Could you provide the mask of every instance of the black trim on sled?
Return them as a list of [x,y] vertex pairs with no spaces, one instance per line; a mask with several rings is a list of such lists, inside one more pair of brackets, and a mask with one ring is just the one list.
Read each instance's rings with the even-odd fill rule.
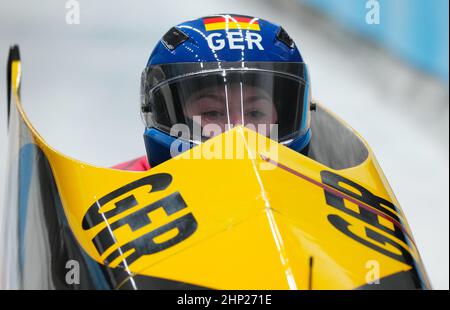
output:
[[11,90],[12,84],[11,86],[12,72],[12,62],[20,60],[20,54],[19,47],[18,45],[14,45],[10,47],[9,52],[7,63],[7,74],[6,78],[7,82],[7,123],[9,124],[10,113],[11,105],[11,96],[12,88]]
[[135,289],[140,290],[211,290],[208,288],[178,281],[149,276],[141,275],[136,275],[131,277],[118,287],[118,289],[123,290],[131,290]]

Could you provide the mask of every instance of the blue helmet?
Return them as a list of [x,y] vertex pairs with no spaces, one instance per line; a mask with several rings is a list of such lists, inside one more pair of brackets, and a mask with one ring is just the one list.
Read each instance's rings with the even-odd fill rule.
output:
[[184,22],[170,29],[156,45],[142,74],[141,81],[141,113],[146,126],[144,137],[148,159],[151,166],[157,165],[171,158],[171,149],[174,145],[185,150],[235,125],[253,126],[271,138],[274,132],[279,142],[299,152],[303,152],[311,140],[310,117],[310,86],[308,70],[296,45],[283,28],[265,20],[248,16],[225,14],[219,14]]

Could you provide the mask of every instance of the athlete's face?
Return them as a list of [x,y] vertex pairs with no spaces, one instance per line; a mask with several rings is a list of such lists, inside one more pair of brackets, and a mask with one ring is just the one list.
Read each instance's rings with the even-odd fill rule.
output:
[[276,124],[278,119],[276,110],[271,96],[263,89],[251,86],[246,86],[242,89],[240,84],[231,84],[226,87],[221,86],[206,88],[194,93],[187,101],[185,112],[186,116],[192,119],[195,116],[200,116],[202,127],[211,124],[217,124],[223,132],[232,126],[243,125],[249,127],[249,125],[257,129],[259,125],[265,125],[266,130],[265,134],[268,135],[270,128],[270,124]]

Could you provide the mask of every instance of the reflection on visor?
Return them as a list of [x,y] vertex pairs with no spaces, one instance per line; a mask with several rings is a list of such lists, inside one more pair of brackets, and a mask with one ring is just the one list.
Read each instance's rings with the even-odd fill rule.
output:
[[[192,140],[199,141],[218,135],[235,126],[244,125],[269,137],[271,128],[275,125],[281,141],[297,135],[301,128],[304,106],[308,101],[305,82],[301,79],[286,75],[267,71],[233,70],[222,70],[218,71],[187,76],[160,84],[149,91],[150,101],[149,114],[144,113],[147,127],[154,126],[168,133],[174,124],[186,124],[190,130]],[[201,128],[201,136],[195,134],[194,126]]]

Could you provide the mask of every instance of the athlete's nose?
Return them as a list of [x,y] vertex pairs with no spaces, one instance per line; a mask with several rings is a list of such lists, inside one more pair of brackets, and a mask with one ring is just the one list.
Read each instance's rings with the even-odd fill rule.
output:
[[244,121],[243,119],[242,108],[243,105],[241,101],[241,91],[239,87],[233,87],[229,89],[229,104],[228,102],[229,110],[229,122],[234,126],[243,125]]
[[243,125],[242,114],[240,111],[233,111],[230,115],[230,123],[234,126]]

